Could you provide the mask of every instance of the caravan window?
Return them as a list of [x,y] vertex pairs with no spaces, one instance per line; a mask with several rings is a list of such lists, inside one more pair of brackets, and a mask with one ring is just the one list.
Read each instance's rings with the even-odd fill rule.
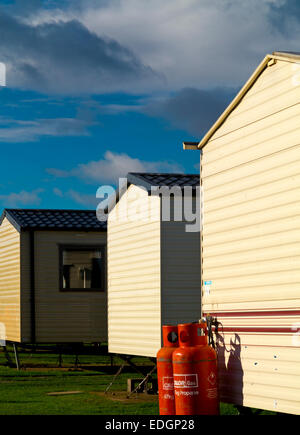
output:
[[61,247],[60,252],[60,281],[61,279],[60,287],[63,292],[69,290],[74,291],[105,291],[105,251],[104,247]]

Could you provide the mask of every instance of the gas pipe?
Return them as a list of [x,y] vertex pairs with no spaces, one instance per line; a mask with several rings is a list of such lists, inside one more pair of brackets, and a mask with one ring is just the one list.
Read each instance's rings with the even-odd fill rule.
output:
[[205,321],[200,323],[194,323],[178,325],[179,347],[173,354],[173,368],[174,386],[176,415],[219,415],[219,405],[217,381],[217,358],[215,350],[207,344],[207,330]]
[[162,328],[163,334],[163,347],[157,352],[157,373],[158,381],[159,403],[159,407],[160,415],[175,415],[175,410],[174,387],[173,376],[172,355],[178,346],[178,330],[177,326],[164,325]]

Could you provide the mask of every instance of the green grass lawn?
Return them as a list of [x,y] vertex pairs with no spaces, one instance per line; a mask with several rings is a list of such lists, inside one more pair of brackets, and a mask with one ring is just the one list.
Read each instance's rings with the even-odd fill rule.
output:
[[[59,362],[58,355],[52,352],[53,346],[33,352],[30,348],[20,352],[21,371],[8,366],[4,353],[0,350],[0,415],[91,415],[95,414],[110,415],[159,415],[158,398],[156,394],[134,394],[131,398],[127,398],[127,378],[141,378],[128,364],[115,381],[107,394],[104,394],[106,387],[110,384],[122,361],[114,357],[114,364],[112,368],[110,358],[107,354],[105,345],[91,353],[92,347],[86,345],[81,352],[77,370],[74,365],[75,356],[64,351],[62,367],[58,367]],[[226,404],[221,404],[221,414],[239,414],[234,406]],[[134,363],[144,369],[151,366],[151,362],[147,358],[133,358]],[[49,395],[49,393],[79,391],[79,394],[56,395]],[[12,348],[7,346],[13,363],[14,359]]]

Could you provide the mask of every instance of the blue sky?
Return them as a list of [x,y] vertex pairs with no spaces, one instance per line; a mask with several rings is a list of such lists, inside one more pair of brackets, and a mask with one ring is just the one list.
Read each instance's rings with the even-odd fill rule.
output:
[[289,0],[141,0],[6,1],[0,5],[0,62],[5,63],[7,70],[7,87],[0,87],[0,141],[2,150],[0,164],[0,207],[43,208],[93,208],[96,204],[95,192],[101,184],[114,184],[129,171],[178,172],[194,173],[198,171],[198,153],[182,151],[182,140],[199,140],[234,96],[266,53],[281,50],[300,51],[300,2]]

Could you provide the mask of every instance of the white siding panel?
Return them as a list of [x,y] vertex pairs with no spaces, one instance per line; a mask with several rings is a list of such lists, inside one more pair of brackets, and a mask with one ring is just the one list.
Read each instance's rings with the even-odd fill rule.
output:
[[19,342],[21,339],[21,328],[20,281],[20,234],[10,223],[5,217],[0,227],[0,317],[1,339]]
[[[240,103],[227,119],[225,123],[220,127],[213,137],[213,140],[251,123],[254,123],[266,117],[270,116],[295,104],[299,103],[300,87],[295,85],[293,79],[297,73],[293,63],[288,63],[285,72],[285,76],[283,80],[277,81],[274,75],[279,68],[281,68],[282,63],[278,62],[277,64],[264,71],[257,80],[253,87],[259,86],[260,91],[255,95],[259,98],[250,98],[250,92],[248,99],[244,98],[242,104]],[[270,77],[272,77],[270,87]],[[264,82],[267,77],[267,83]]]
[[294,86],[293,77],[295,70],[292,63],[279,62],[274,66],[266,69],[236,108],[213,136],[203,150],[201,176],[204,195],[202,246],[202,281],[212,281],[210,288],[203,288],[203,312],[215,314],[222,325],[218,342],[221,392],[223,399],[237,404],[276,411],[300,414],[300,343],[297,334],[300,323],[300,140],[300,87]]
[[27,343],[31,341],[31,305],[30,300],[31,296],[30,293],[31,289],[30,276],[30,249],[29,232],[23,231],[20,236],[21,258],[21,308],[22,306],[21,315],[21,326],[22,342]]
[[[108,328],[109,352],[132,355],[155,356],[161,345],[161,306],[160,295],[161,290],[160,267],[161,258],[160,251],[160,199],[156,197],[151,197],[143,190],[135,186],[131,185],[111,213],[108,220]],[[124,212],[124,205],[128,205],[128,210]]]

